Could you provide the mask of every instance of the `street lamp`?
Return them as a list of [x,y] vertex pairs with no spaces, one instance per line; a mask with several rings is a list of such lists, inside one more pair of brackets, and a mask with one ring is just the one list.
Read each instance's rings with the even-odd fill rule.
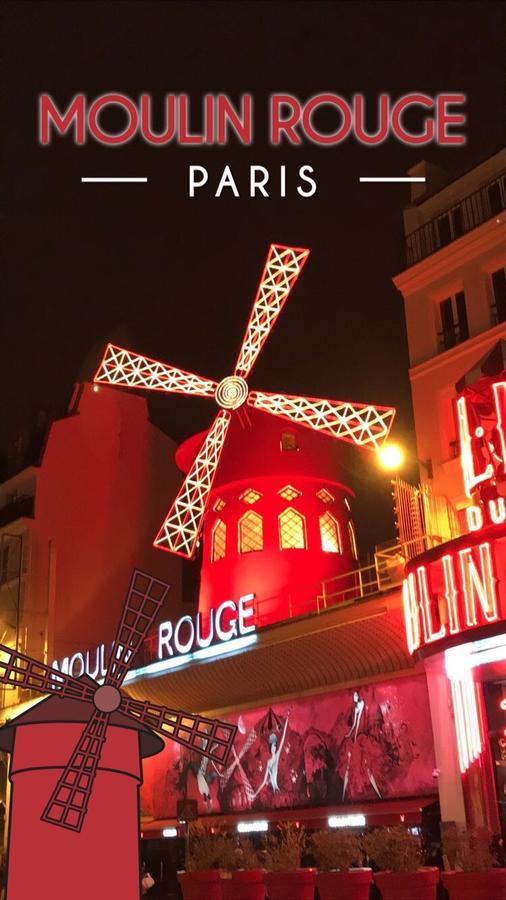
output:
[[[378,465],[383,469],[392,473],[397,472],[405,466],[407,454],[404,449],[400,444],[393,442],[389,442],[384,444],[377,452],[377,457]],[[433,468],[431,459],[422,460],[417,457],[409,456],[409,459],[414,460],[425,469],[429,479],[433,479]]]

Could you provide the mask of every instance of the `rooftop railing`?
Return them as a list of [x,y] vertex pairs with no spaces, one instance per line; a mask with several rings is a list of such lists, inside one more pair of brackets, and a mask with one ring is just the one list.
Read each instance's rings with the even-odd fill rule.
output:
[[468,195],[410,234],[406,236],[406,263],[408,267],[417,263],[500,213],[506,209],[506,172],[502,174],[476,191]]

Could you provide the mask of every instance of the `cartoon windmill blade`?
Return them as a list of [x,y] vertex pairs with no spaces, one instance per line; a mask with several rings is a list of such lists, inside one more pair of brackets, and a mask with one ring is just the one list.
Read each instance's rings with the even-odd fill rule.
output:
[[103,684],[95,686],[63,673],[0,644],[0,682],[19,688],[26,688],[43,693],[55,693],[62,697],[86,701],[95,707],[41,816],[43,821],[79,832],[84,822],[111,715],[117,710],[184,746],[222,764],[226,764],[237,732],[237,727],[221,721],[134,700],[122,695],[119,689],[162,605],[169,588],[166,584],[136,569],[133,574]]
[[194,462],[154,542],[156,547],[190,558],[194,555],[213,482],[233,412],[245,404],[286,420],[360,446],[378,448],[388,436],[396,411],[389,407],[249,391],[246,380],[309,255],[309,250],[272,244],[270,248],[234,373],[218,383],[113,345],[108,345],[94,381],[122,387],[138,388],[169,393],[179,393],[214,398],[220,409]]

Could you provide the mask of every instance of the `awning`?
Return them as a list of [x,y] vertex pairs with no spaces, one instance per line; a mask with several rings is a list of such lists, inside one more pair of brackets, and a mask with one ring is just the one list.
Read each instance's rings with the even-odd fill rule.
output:
[[[297,821],[309,828],[326,828],[328,816],[346,816],[356,814],[364,815],[367,826],[388,825],[397,824],[416,825],[421,823],[424,809],[438,802],[438,795],[428,797],[420,797],[386,800],[374,802],[337,805],[325,807],[297,808],[293,809],[277,809],[254,813],[248,812],[231,815],[201,816],[198,820],[210,828],[217,827],[235,831],[237,822],[252,822],[256,820],[266,820],[271,824],[283,821]],[[141,820],[141,830],[143,838],[157,838],[162,836],[163,829],[179,827],[178,819],[172,818],[161,820]]]
[[461,393],[467,388],[476,387],[479,393],[480,380],[502,375],[506,368],[506,340],[501,339],[480,359],[479,359],[467,373],[463,375],[455,385],[456,392]]
[[192,711],[216,715],[229,711],[256,705],[269,705],[283,698],[295,697],[338,687],[349,687],[413,672],[416,663],[407,650],[400,592],[395,590],[368,599],[342,604],[315,614],[290,620],[258,630],[255,644],[240,652],[219,658],[189,662],[179,668],[125,685],[125,690],[136,699]]

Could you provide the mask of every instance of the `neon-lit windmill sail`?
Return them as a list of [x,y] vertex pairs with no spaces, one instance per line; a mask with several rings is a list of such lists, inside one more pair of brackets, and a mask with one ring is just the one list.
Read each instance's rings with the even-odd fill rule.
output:
[[220,410],[154,542],[157,547],[190,558],[194,555],[232,413],[245,404],[286,420],[360,446],[378,448],[387,439],[395,414],[394,408],[340,401],[275,394],[256,391],[250,393],[246,380],[288,297],[308,258],[309,250],[272,244],[269,251],[233,375],[225,378],[219,383],[109,344],[94,380],[116,386],[201,396],[214,398]]

